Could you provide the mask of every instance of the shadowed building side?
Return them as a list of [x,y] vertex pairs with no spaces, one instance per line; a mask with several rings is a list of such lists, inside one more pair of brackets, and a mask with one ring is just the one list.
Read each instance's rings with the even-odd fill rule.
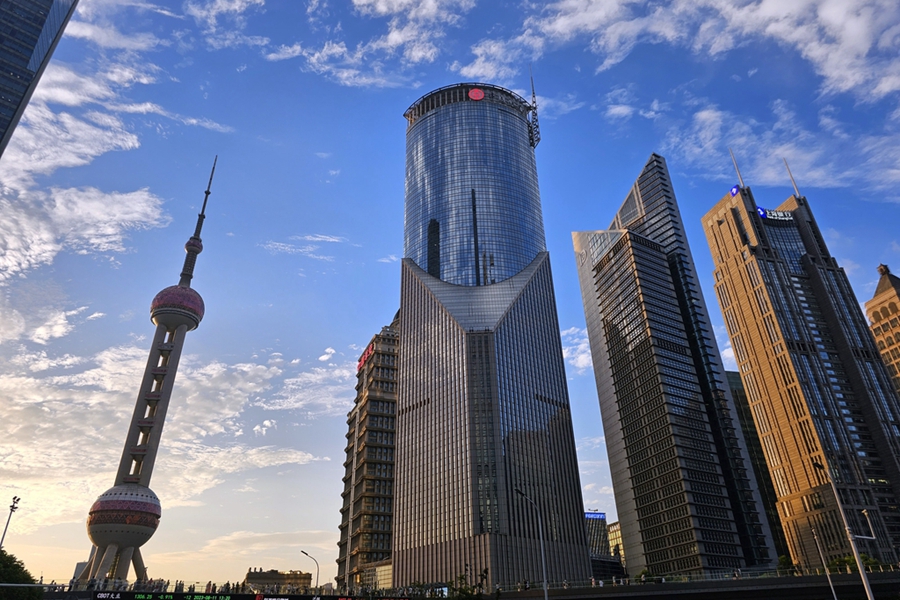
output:
[[3,34],[0,38],[0,157],[6,148],[45,70],[69,20],[75,11],[78,0],[8,0],[0,4],[0,28]]
[[630,573],[695,573],[769,566],[776,562],[772,539],[733,402],[723,372],[664,158],[653,154],[607,230],[572,233],[623,545]]

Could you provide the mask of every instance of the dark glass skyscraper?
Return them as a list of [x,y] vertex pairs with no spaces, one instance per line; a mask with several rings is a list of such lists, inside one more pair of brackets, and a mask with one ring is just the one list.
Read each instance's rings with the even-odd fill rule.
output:
[[703,572],[770,565],[775,559],[772,539],[733,402],[724,375],[664,158],[652,154],[608,230],[572,233],[576,255],[617,509],[629,571],[634,574],[646,569],[655,574]]
[[507,585],[528,580],[537,586],[542,579],[538,520],[543,524],[549,581],[586,580],[590,572],[573,432],[549,259],[545,246],[534,153],[538,138],[535,105],[507,90],[487,84],[460,84],[433,91],[415,102],[405,114],[407,121],[405,256],[402,269],[400,324],[400,385],[398,398],[393,551],[394,585],[402,586],[417,582],[447,582],[469,573],[471,583],[486,570],[486,586]]
[[[900,540],[900,403],[891,388],[889,376],[843,269],[830,254],[805,197],[795,193],[774,210],[759,207],[749,187],[735,185],[703,218],[702,222],[714,261],[715,289],[777,497],[777,505],[792,558],[805,568],[822,565],[812,531],[817,533],[826,561],[851,554],[837,502],[841,503],[853,534],[868,537],[871,523],[876,540],[858,540],[859,550],[885,562],[895,562]],[[833,477],[840,498],[835,498],[828,476]]]
[[3,0],[0,4],[0,90],[0,156],[5,149],[67,24],[77,5],[77,0]]

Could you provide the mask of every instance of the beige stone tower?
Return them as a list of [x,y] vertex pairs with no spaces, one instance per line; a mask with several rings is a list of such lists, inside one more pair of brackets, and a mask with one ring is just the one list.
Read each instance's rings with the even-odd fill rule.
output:
[[871,323],[870,328],[874,336],[879,350],[890,374],[894,390],[900,395],[900,278],[892,274],[887,265],[882,264],[877,268],[881,276],[872,299],[865,304],[866,313]]

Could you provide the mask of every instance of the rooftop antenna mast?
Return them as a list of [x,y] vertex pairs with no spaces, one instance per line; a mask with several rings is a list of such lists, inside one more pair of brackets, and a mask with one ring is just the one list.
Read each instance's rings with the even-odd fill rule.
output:
[[745,187],[739,168],[734,155],[733,151],[729,147],[729,152],[731,156],[738,178],[739,179],[740,187],[743,188]]
[[786,160],[783,156],[783,160],[788,173],[795,192],[796,197],[799,198],[801,196],[797,185],[794,179],[790,169]]
[[539,126],[537,101],[531,66],[529,64],[529,71],[532,93],[531,112],[529,122],[529,134],[531,146],[535,149],[541,139]]

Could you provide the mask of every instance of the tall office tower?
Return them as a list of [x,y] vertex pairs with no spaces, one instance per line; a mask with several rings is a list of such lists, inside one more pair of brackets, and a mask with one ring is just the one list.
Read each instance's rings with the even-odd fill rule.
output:
[[416,582],[447,582],[469,573],[471,585],[486,569],[488,586],[541,581],[541,522],[550,581],[587,580],[590,572],[579,477],[550,264],[545,245],[534,150],[538,142],[536,105],[505,89],[488,84],[456,84],[424,95],[407,110],[405,249],[401,276],[400,389],[398,398],[393,567],[395,586]]
[[78,0],[6,0],[0,3],[0,29],[4,33],[0,39],[0,155],[1,157],[62,35],[64,29],[75,10]]
[[777,499],[771,477],[766,464],[761,442],[752,416],[752,412],[739,373],[734,371],[725,371],[726,379],[731,392],[742,431],[746,442],[751,464],[756,481],[758,485],[763,508],[768,520],[773,539],[774,547],[777,556],[790,556],[780,519],[776,507]]
[[585,511],[585,524],[589,549],[591,555],[610,556],[610,547],[607,522],[605,513],[596,511]]
[[185,244],[186,257],[178,284],[162,289],[151,302],[150,315],[156,329],[113,487],[100,495],[90,509],[87,524],[88,533],[93,545],[90,560],[78,579],[127,578],[130,566],[133,561],[136,579],[147,580],[147,572],[139,549],[157,529],[161,515],[161,502],[149,486],[186,333],[197,328],[204,315],[205,307],[201,296],[190,287],[197,256],[203,249],[200,236],[215,166],[215,162],[194,233]]
[[878,269],[880,276],[873,298],[864,304],[871,323],[870,328],[875,338],[877,346],[886,365],[892,381],[895,392],[900,395],[900,278],[892,274],[887,265],[879,265]]
[[[740,181],[702,219],[714,263],[715,288],[778,500],[778,510],[793,561],[804,567],[821,566],[812,531],[818,534],[826,562],[851,553],[837,501],[841,504],[854,535],[870,536],[865,509],[877,540],[859,540],[860,551],[887,562],[896,561],[895,549],[900,539],[900,519],[897,510],[900,479],[900,405],[890,386],[889,377],[844,271],[830,255],[806,199],[797,191],[774,211],[758,207],[750,189]],[[828,477],[832,477],[841,498],[836,499]]]
[[[355,403],[348,415],[348,426],[344,482],[342,497],[337,583],[338,591],[349,592],[366,587],[390,587],[390,577],[379,577],[381,571],[390,571],[394,464],[399,324],[396,316],[394,321],[374,336],[359,359]],[[377,585],[385,579],[388,585]]]
[[629,569],[633,574],[647,568],[651,573],[694,573],[769,565],[775,558],[771,535],[723,369],[664,159],[653,153],[607,231],[573,232],[576,256],[616,502]]

